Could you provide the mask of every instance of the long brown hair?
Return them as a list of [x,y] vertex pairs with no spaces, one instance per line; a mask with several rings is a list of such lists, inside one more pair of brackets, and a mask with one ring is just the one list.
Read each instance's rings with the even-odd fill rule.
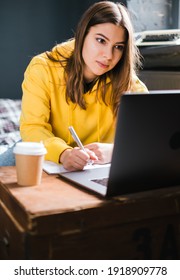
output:
[[[106,81],[107,77],[110,78],[112,85],[112,95],[109,106],[110,104],[112,107],[114,116],[116,116],[118,109],[121,95],[125,92],[130,90],[133,83],[133,77],[136,72],[136,68],[140,66],[140,57],[134,41],[133,29],[127,8],[119,3],[115,3],[108,1],[102,1],[94,4],[84,13],[78,24],[75,35],[75,45],[74,49],[69,57],[65,57],[62,54],[58,53],[63,59],[59,61],[65,69],[67,86],[66,87],[66,100],[78,104],[81,108],[86,109],[86,106],[84,98],[84,81],[83,72],[84,66],[82,52],[84,41],[91,27],[98,24],[109,23],[124,27],[126,34],[126,42],[122,57],[115,67],[113,69],[99,77],[98,87],[101,91],[102,100],[107,106],[106,93],[107,88]],[[48,54],[48,58],[54,59],[52,56]]]

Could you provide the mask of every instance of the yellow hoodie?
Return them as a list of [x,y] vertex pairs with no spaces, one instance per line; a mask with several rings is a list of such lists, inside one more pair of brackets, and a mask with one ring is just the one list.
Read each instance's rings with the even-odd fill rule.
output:
[[[94,142],[113,143],[115,129],[115,125],[111,108],[107,106],[103,103],[96,100],[96,96],[97,82],[94,86],[91,92],[87,92],[84,96],[85,100],[88,105],[86,110],[81,109],[79,106],[72,103],[67,104],[65,97],[66,84],[64,78],[64,69],[59,64],[48,59],[45,53],[43,53],[33,58],[25,71],[24,80],[22,84],[23,93],[22,104],[22,110],[20,120],[20,128],[21,136],[23,141],[43,141],[47,151],[45,159],[58,163],[60,154],[66,149],[76,146],[69,132],[68,127],[72,125],[80,138],[84,145]],[[131,92],[147,92],[146,86],[137,78]],[[66,52],[66,54],[74,48],[74,41],[70,41],[57,46],[60,51]],[[107,95],[111,94],[110,90],[108,90]]]

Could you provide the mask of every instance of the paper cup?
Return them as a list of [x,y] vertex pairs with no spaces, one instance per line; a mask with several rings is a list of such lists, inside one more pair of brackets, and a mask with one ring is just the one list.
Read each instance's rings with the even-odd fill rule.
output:
[[30,186],[39,185],[41,182],[44,157],[44,156],[47,152],[43,144],[44,143],[30,142],[18,142],[14,148],[13,153],[14,151],[16,164],[17,180],[18,184],[22,186]]

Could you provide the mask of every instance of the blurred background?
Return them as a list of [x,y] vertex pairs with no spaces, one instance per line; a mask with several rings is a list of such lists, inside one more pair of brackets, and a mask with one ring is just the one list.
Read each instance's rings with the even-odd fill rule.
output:
[[[78,22],[83,12],[92,4],[101,1],[85,0],[70,0],[66,1],[54,0],[1,0],[0,3],[0,98],[11,98],[18,99],[22,97],[21,85],[23,78],[24,72],[31,58],[35,55],[50,49],[56,44],[73,37]],[[150,1],[140,0],[119,1],[126,5],[130,11],[135,30],[137,32],[152,29],[160,29],[179,28],[179,0],[152,0]]]

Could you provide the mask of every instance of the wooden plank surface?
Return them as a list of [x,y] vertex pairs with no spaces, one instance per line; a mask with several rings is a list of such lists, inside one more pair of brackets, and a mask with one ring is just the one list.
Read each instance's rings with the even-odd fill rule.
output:
[[[18,186],[16,176],[16,171],[14,167],[0,167],[0,215],[2,216],[0,222],[0,233],[2,257],[6,258],[51,259],[168,259],[176,259],[180,258],[180,187],[175,187],[132,194],[106,199],[96,196],[66,182],[56,176],[44,173],[41,186],[27,187]],[[15,250],[14,242],[19,244]],[[8,246],[5,245],[7,240]]]

